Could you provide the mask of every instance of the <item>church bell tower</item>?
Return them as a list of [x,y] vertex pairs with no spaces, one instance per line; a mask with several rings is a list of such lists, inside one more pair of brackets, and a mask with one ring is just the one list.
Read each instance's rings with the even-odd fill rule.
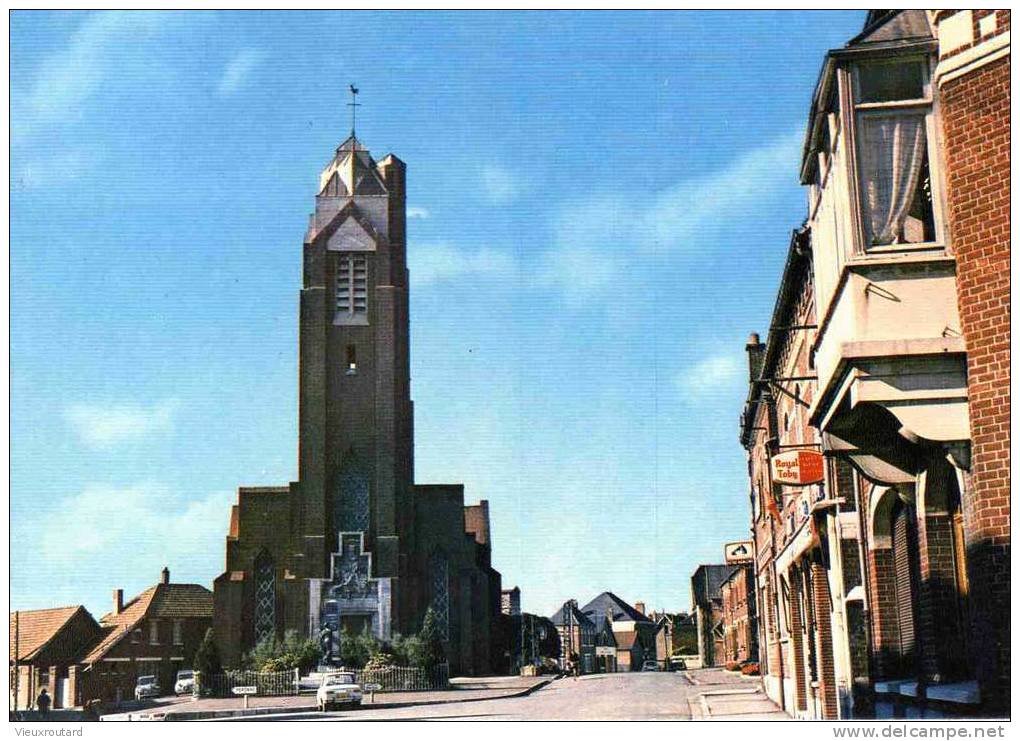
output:
[[399,628],[409,607],[401,604],[400,579],[406,571],[413,529],[413,413],[409,390],[409,335],[405,221],[405,164],[391,154],[377,163],[352,132],[320,174],[318,194],[303,245],[303,284],[300,297],[299,430],[299,495],[294,499],[292,517],[295,551],[303,562],[299,570],[310,586],[309,618],[312,629],[347,627],[357,633],[367,625],[382,639]]

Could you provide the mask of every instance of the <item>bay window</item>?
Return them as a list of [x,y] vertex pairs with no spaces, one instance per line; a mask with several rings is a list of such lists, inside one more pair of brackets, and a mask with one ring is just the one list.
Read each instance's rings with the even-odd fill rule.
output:
[[931,89],[927,58],[914,57],[860,62],[855,68],[853,80],[860,203],[865,249],[887,246],[928,244],[939,241],[931,164]]

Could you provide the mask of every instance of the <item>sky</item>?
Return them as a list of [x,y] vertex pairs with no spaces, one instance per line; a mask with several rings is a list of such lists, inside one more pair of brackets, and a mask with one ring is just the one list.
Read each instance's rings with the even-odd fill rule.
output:
[[766,330],[791,230],[805,219],[805,195],[796,180],[803,127],[824,53],[857,34],[865,12],[418,13],[190,12],[14,12],[11,17],[11,610],[83,603],[98,616],[109,610],[113,588],[133,595],[156,582],[164,564],[175,580],[210,584],[222,570],[229,511],[239,485],[283,485],[297,474],[297,327],[302,241],[321,169],[350,129],[347,84],[361,89],[357,134],[378,160],[391,151],[408,164],[411,363],[417,483],[465,483],[467,502],[490,501],[494,563],[507,587],[520,586],[524,610],[549,615],[568,597],[586,602],[603,590],[671,612],[690,608],[690,575],[699,563],[721,562],[724,543],[750,536],[746,458],[738,440],[739,416],[747,390],[745,343],[749,332]]

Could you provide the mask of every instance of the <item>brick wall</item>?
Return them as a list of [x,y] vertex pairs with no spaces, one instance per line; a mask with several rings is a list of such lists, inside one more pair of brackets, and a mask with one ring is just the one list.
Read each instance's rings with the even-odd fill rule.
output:
[[812,562],[810,566],[816,628],[816,651],[818,666],[819,692],[821,696],[822,719],[838,719],[838,702],[836,688],[833,649],[833,636],[831,614],[831,602],[827,572],[820,563]]
[[[973,641],[972,661],[982,685],[982,695],[994,707],[1008,707],[1010,585],[1009,454],[1010,398],[1009,394],[1010,244],[1010,60],[1008,55],[943,83],[940,93],[950,229],[953,250],[957,258],[958,299],[963,332],[967,342],[972,451],[970,484],[964,493],[964,516],[971,587],[972,634],[981,639]],[[1009,25],[1009,12],[998,11],[999,30]]]

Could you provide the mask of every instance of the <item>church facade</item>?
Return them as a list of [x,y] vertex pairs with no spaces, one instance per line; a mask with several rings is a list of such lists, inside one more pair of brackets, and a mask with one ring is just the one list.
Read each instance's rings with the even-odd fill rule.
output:
[[282,487],[241,487],[230,514],[225,570],[215,581],[214,632],[226,665],[234,665],[259,641],[291,631],[322,640],[326,652],[338,657],[340,630],[360,632],[367,627],[382,641],[418,631],[428,606],[438,614],[452,674],[489,673],[498,651],[492,644],[500,610],[501,579],[491,565],[488,503],[465,507],[462,485],[415,486],[413,470],[413,403],[410,397],[408,271],[406,257],[405,164],[392,154],[377,162],[352,133],[321,173],[315,206],[303,244],[303,284],[300,292],[298,481]]

